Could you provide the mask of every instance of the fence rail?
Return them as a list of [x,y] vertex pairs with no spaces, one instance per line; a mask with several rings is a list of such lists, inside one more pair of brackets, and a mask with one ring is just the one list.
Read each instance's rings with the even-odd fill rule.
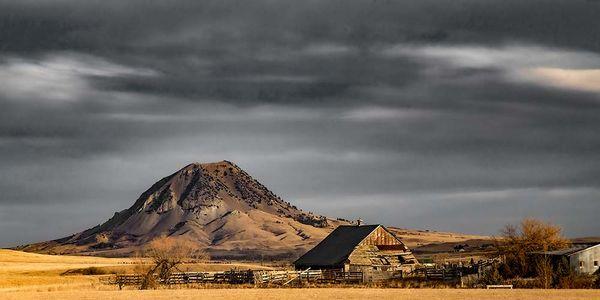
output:
[[[253,271],[226,271],[224,272],[184,272],[171,274],[168,278],[164,279],[155,278],[158,283],[167,285],[180,284],[212,283],[223,283],[236,284],[253,283]],[[137,274],[124,274],[122,275],[116,275],[113,281],[109,281],[109,283],[113,283],[118,285],[121,287],[127,285],[141,285],[145,276]]]
[[359,283],[363,281],[363,272],[347,272],[332,270],[324,270],[322,276],[321,281],[323,282],[340,283],[338,282],[349,283]]
[[[244,271],[239,271],[233,270],[222,272],[189,272],[173,273],[166,279],[154,278],[158,283],[167,285],[184,284],[220,283],[233,284],[278,284],[282,285],[293,282],[338,283],[360,283],[364,280],[362,272],[347,272],[327,270],[285,271],[254,271],[250,270]],[[144,275],[136,274],[119,274],[106,280],[107,283],[116,284],[121,288],[128,285],[141,285],[144,279]]]
[[407,274],[406,277],[419,277],[428,280],[442,280],[446,281],[457,280],[464,276],[475,275],[480,275],[483,271],[492,267],[500,261],[498,258],[494,258],[481,261],[475,264],[465,266],[461,265],[443,265],[439,267],[426,267],[418,268]]

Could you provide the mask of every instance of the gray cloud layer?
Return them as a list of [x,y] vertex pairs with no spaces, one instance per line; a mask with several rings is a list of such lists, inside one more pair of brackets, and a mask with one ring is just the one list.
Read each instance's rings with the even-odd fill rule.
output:
[[177,1],[86,1],[0,1],[0,246],[59,237],[96,224],[129,205],[150,183],[192,161],[233,160],[291,203],[320,213],[393,225],[494,234],[504,224],[532,214],[563,225],[569,235],[597,235],[596,219],[600,184],[600,90],[594,85],[600,78],[600,1],[341,1]]

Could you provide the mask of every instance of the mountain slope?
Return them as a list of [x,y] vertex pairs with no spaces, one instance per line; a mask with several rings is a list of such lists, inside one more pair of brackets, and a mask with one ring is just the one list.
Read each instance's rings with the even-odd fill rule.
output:
[[206,164],[194,163],[158,181],[140,196],[130,208],[117,213],[105,223],[68,237],[52,241],[22,246],[20,250],[45,253],[81,253],[112,256],[128,255],[142,248],[145,244],[158,236],[164,235],[190,240],[207,249],[214,258],[232,257],[250,259],[260,257],[278,257],[282,258],[294,256],[311,247],[323,238],[334,228],[343,222],[304,212],[278,197],[236,165],[227,161]]

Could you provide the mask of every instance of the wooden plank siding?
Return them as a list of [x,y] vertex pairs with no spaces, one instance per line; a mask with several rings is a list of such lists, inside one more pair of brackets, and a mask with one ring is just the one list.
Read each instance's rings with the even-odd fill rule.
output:
[[384,228],[381,225],[357,245],[349,256],[344,268],[345,271],[354,272],[362,272],[365,276],[364,281],[378,281],[396,277],[401,277],[403,272],[411,272],[414,268],[417,261],[415,257],[405,245],[398,239]]
[[[360,245],[369,245],[373,246],[384,245],[399,245],[403,246],[405,245],[401,242],[394,236],[381,226],[379,226],[360,243]],[[403,248],[407,249],[406,247]]]

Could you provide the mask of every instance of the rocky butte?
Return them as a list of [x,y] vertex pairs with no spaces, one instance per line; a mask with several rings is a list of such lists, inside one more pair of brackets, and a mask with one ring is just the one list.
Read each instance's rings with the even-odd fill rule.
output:
[[285,259],[299,255],[316,244],[337,226],[348,222],[305,212],[280,198],[235,164],[228,161],[221,161],[213,163],[193,163],[168,176],[161,179],[140,195],[131,207],[116,213],[107,221],[97,226],[64,238],[51,241],[21,246],[17,249],[36,252],[60,254],[75,253],[108,256],[128,256],[143,248],[146,243],[159,236],[163,235],[191,241],[206,249],[213,259],[225,258],[242,259],[273,258]]

